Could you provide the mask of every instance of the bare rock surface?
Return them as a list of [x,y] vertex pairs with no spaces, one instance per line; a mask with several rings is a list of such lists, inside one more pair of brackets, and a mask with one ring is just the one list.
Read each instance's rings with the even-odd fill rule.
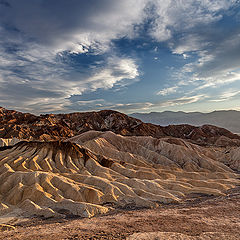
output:
[[0,239],[144,239],[238,239],[239,230],[240,198],[239,188],[240,184],[240,136],[232,133],[225,129],[207,125],[196,127],[184,124],[175,126],[171,125],[164,127],[144,123],[139,120],[115,111],[106,111],[82,113],[36,115],[0,108],[0,169]]
[[230,167],[225,164],[229,159],[229,155],[225,158],[225,154],[219,151],[198,146],[183,140],[175,139],[174,143],[167,138],[160,139],[142,136],[123,136],[110,132],[89,131],[64,142],[54,141],[50,142],[26,141],[20,142],[8,149],[0,151],[0,223],[12,222],[12,216],[21,217],[37,216],[62,218],[68,216],[92,217],[100,214],[104,214],[113,209],[130,207],[139,207],[156,208],[162,204],[181,203],[189,195],[224,196],[228,190],[234,188],[240,184],[239,175]]
[[39,240],[67,240],[75,240],[79,239],[84,240],[117,240],[134,239],[133,237],[139,237],[135,239],[181,239],[187,240],[189,239],[234,240],[239,240],[240,223],[239,219],[240,213],[240,192],[238,188],[233,191],[229,190],[226,196],[214,197],[200,197],[197,199],[186,199],[183,203],[179,204],[163,205],[155,209],[123,209],[110,212],[104,215],[98,216],[90,219],[82,218],[52,219],[34,218],[14,224],[16,230],[0,232],[0,240],[10,239]]
[[185,139],[199,145],[213,145],[226,147],[227,146],[240,146],[240,136],[232,133],[228,130],[210,125],[205,125],[198,127],[185,124],[177,125],[171,125],[163,127],[149,123],[144,123],[138,119],[130,117],[122,113],[110,110],[104,110],[97,112],[80,112],[65,114],[47,114],[38,116],[28,113],[22,113],[17,111],[4,109],[0,107],[0,138],[11,138],[15,137],[19,139],[36,140],[42,140],[44,141],[66,139],[80,134],[90,130],[103,131],[109,131],[126,136],[151,136],[157,138],[165,137],[168,136]]

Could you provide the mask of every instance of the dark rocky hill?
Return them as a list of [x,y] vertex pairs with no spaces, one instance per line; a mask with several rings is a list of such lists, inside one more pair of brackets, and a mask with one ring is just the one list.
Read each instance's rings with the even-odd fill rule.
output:
[[200,145],[213,144],[217,144],[218,146],[227,145],[233,146],[240,145],[240,136],[236,135],[225,129],[209,125],[205,125],[198,127],[185,124],[177,125],[161,126],[149,123],[145,123],[138,119],[129,116],[122,113],[110,110],[104,110],[97,112],[80,112],[65,114],[49,114],[37,116],[29,113],[22,113],[17,111],[0,108],[0,138],[12,138],[14,137],[22,139],[41,140],[57,140],[69,138],[90,130],[103,131],[109,131],[126,136],[151,136],[157,138],[169,136],[185,139]]

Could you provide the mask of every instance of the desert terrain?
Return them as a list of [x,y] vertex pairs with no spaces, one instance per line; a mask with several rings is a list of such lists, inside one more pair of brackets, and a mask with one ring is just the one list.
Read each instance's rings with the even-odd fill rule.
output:
[[164,127],[145,123],[118,112],[108,111],[37,116],[0,108],[0,213],[1,239],[194,239],[239,239],[238,233],[240,229],[239,218],[240,206],[239,202],[240,192],[240,137],[222,128],[209,125],[198,127],[187,125],[172,125]]
[[0,240],[126,240],[240,240],[240,51],[240,0],[35,0],[0,0]]
[[0,239],[62,239],[83,239],[85,240],[90,239],[94,240],[101,239],[139,239],[144,240],[153,239],[196,240],[215,239],[219,240],[224,239],[235,240],[239,239],[239,234],[240,226],[239,222],[240,206],[240,198],[239,189],[234,191],[230,192],[224,197],[201,197],[194,201],[191,197],[181,204],[163,205],[155,209],[147,209],[141,208],[135,209],[129,208],[117,210],[104,215],[91,218],[76,218],[54,219],[34,218],[22,222],[15,225],[15,230],[1,232]]

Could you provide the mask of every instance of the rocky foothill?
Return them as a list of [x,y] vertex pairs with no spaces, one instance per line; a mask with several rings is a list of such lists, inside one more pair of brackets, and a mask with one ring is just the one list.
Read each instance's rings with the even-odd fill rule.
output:
[[198,127],[187,125],[170,125],[165,127],[144,123],[139,120],[118,112],[108,110],[97,112],[36,115],[0,108],[0,239],[140,239],[200,239],[238,239],[240,206],[240,174],[240,137],[222,128],[209,125]]
[[225,129],[209,125],[205,125],[198,127],[184,124],[180,125],[171,125],[163,127],[161,126],[148,123],[144,123],[140,120],[128,116],[122,113],[110,110],[105,110],[97,112],[80,112],[65,114],[47,114],[38,116],[28,113],[22,113],[17,111],[0,108],[0,137],[5,139],[14,138],[32,140],[60,140],[75,136],[90,130],[103,131],[109,131],[126,136],[151,136],[155,138],[159,138],[169,136],[177,138],[185,139],[199,145],[234,146],[240,146],[240,136]]

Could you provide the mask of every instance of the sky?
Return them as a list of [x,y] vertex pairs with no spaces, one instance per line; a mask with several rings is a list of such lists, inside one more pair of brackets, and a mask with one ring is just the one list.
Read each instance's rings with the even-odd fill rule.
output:
[[96,111],[104,109],[113,109],[124,113],[162,111],[168,110],[189,112],[194,111],[210,112],[216,110],[232,109],[240,110],[240,0],[91,0],[0,0],[0,106],[11,109],[38,114],[47,113],[86,111]]

